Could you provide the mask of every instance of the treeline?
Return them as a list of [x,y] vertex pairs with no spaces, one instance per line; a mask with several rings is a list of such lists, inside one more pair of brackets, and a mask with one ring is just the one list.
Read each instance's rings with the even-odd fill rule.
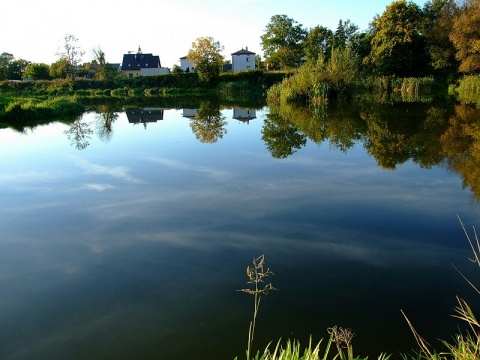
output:
[[[464,75],[477,76],[480,72],[480,4],[480,0],[467,0],[459,4],[453,0],[435,0],[427,1],[422,8],[412,2],[400,0],[391,3],[382,14],[375,17],[366,31],[359,31],[357,26],[349,21],[340,21],[335,32],[320,25],[307,30],[296,21],[284,15],[273,16],[262,37],[263,50],[266,56],[265,66],[270,69],[294,68],[300,66],[294,76],[285,80],[282,85],[272,89],[270,96],[272,100],[297,100],[301,98],[312,98],[320,101],[327,95],[340,95],[351,92],[352,87],[364,84],[375,90],[392,90],[399,78],[419,79],[418,84],[430,83],[429,79],[444,83],[454,83]],[[480,81],[476,81],[476,86],[480,87]]]

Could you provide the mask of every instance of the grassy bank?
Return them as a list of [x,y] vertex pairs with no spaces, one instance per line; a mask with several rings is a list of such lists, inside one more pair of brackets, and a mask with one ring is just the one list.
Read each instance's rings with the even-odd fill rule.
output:
[[0,126],[5,127],[10,126],[17,129],[22,129],[26,127],[32,127],[39,124],[51,122],[52,120],[59,119],[66,121],[71,121],[83,113],[87,109],[83,106],[74,95],[73,97],[58,97],[46,99],[30,97],[28,98],[18,98],[0,97]]

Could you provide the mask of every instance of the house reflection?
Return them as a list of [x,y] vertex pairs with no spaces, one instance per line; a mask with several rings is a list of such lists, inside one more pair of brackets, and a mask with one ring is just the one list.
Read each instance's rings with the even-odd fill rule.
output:
[[199,115],[199,109],[183,109],[182,114],[183,117],[191,119],[195,118],[198,113]]
[[257,110],[253,109],[234,108],[233,111],[233,119],[235,119],[239,121],[244,123],[249,124],[250,120],[256,119],[256,111]]
[[164,116],[164,109],[160,108],[127,108],[126,113],[129,123],[136,124],[144,124],[145,128],[147,123],[152,123],[163,120]]

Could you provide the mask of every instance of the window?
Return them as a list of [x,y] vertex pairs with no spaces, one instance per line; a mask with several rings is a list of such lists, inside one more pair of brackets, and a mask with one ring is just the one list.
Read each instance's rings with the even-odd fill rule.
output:
[[247,57],[246,60],[246,62],[249,62],[249,57]]

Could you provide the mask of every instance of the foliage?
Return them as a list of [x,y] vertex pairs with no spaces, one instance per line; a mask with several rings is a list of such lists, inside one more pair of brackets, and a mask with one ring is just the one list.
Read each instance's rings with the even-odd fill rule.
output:
[[333,48],[331,57],[327,62],[321,54],[316,61],[308,61],[304,64],[291,76],[284,79],[281,84],[271,87],[267,94],[267,99],[271,102],[282,102],[303,101],[314,98],[318,99],[318,95],[321,94],[322,99],[326,99],[332,92],[338,96],[343,96],[347,95],[359,75],[359,60],[357,54],[349,47],[344,48]]
[[376,73],[380,75],[395,75],[399,77],[414,76],[421,76],[428,73],[428,57],[425,50],[424,38],[420,35],[421,12],[419,7],[412,2],[408,2],[405,0],[399,0],[391,3],[380,16],[376,16],[371,24],[371,31],[373,35],[371,41],[371,49],[370,54],[363,60],[366,64],[373,68]]
[[13,80],[21,80],[25,71],[27,67],[30,63],[29,61],[21,59],[17,59],[19,60],[14,60],[9,63],[7,71],[7,78]]
[[198,37],[192,44],[192,48],[188,51],[187,59],[193,63],[201,81],[210,81],[218,77],[223,65],[223,57],[221,54],[224,48],[219,42],[214,40],[213,37]]
[[453,29],[450,35],[450,38],[457,50],[456,55],[457,60],[460,61],[459,71],[467,74],[480,73],[480,0],[467,0],[464,6],[455,18],[453,25]]
[[5,52],[4,52],[0,54],[0,80],[4,80],[8,79],[8,72],[9,64],[14,60],[14,56],[12,54]]
[[276,15],[271,17],[270,21],[266,27],[264,33],[261,37],[261,44],[268,66],[268,70],[279,69],[285,69],[297,66],[300,62],[303,55],[302,43],[308,32],[298,22],[284,15]]
[[47,64],[43,63],[32,63],[28,65],[27,66],[24,74],[26,78],[29,78],[37,80],[46,80],[50,79],[50,68]]
[[309,30],[303,42],[303,50],[305,54],[307,61],[313,61],[317,60],[320,55],[326,58],[330,56],[333,40],[333,32],[329,29],[322,26],[318,25],[313,28]]
[[462,103],[471,104],[476,104],[478,109],[480,106],[480,76],[476,76],[470,75],[472,76],[466,76],[461,79],[457,88],[455,89],[458,94],[458,98]]
[[72,74],[72,71],[71,66],[67,59],[63,58],[62,58],[57,61],[51,64],[50,67],[49,74],[52,78],[57,79],[64,79],[68,77],[68,76]]
[[358,27],[349,20],[344,21],[340,19],[336,30],[333,36],[333,48],[344,48],[348,46],[354,47],[357,38],[358,32]]
[[436,77],[452,81],[456,76],[459,64],[455,58],[455,48],[450,39],[450,34],[453,28],[453,21],[459,10],[455,0],[432,0],[425,3],[422,12],[422,20],[420,23],[421,32],[425,38],[425,46],[430,58],[430,64]]

